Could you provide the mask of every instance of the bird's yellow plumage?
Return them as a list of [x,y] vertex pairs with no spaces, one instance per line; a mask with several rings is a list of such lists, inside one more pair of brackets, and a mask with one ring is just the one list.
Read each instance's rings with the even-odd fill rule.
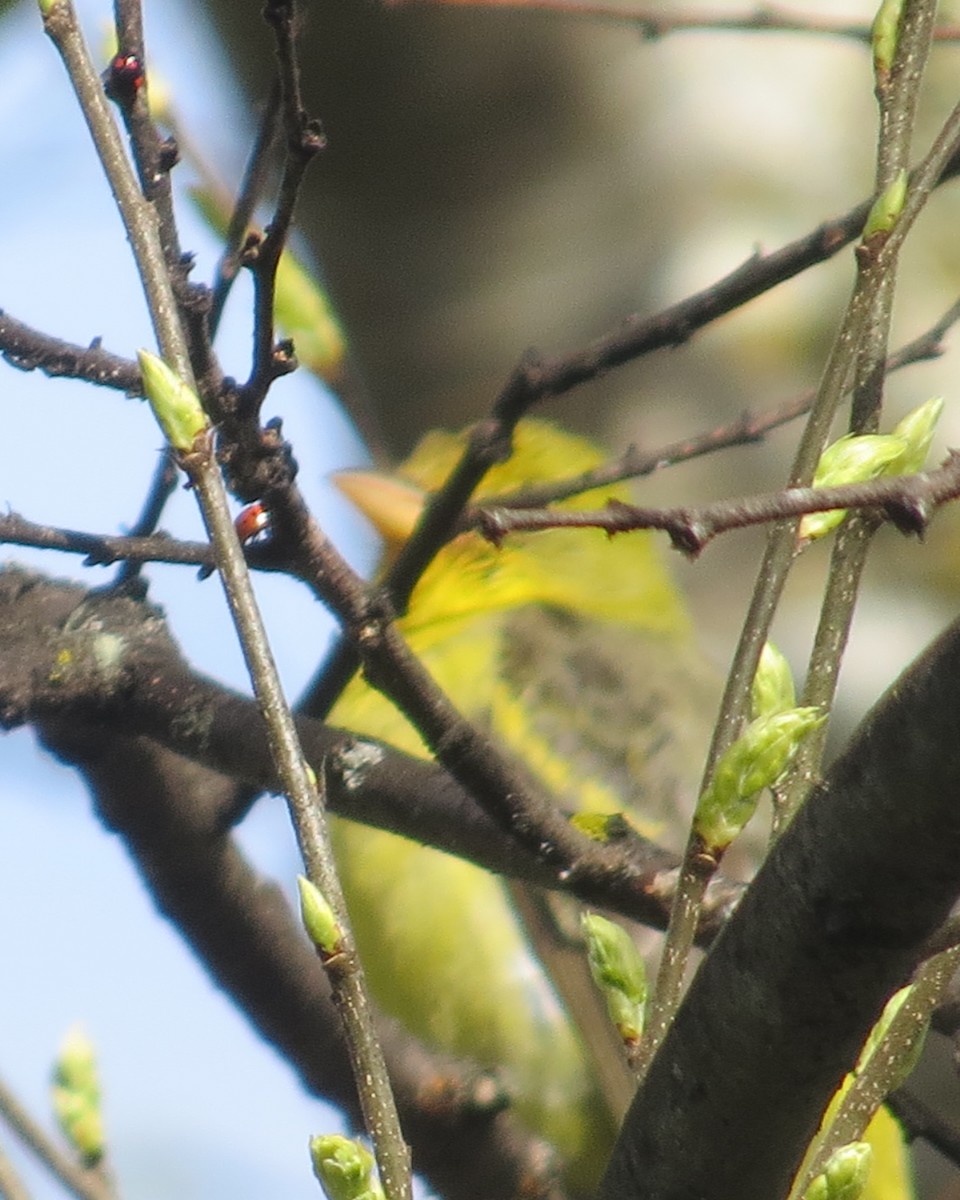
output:
[[[709,717],[703,668],[692,650],[689,620],[648,534],[609,538],[595,530],[565,530],[510,538],[498,549],[474,533],[459,536],[440,553],[417,587],[399,627],[437,681],[466,715],[482,724],[566,807],[620,811],[633,805],[642,829],[659,833],[700,767],[694,743]],[[404,840],[339,821],[334,834],[356,932],[372,986],[381,1003],[428,1043],[498,1070],[521,1116],[583,1166],[581,1181],[594,1175],[609,1148],[614,1124],[596,1089],[583,1046],[528,946],[501,881],[464,862]],[[576,474],[600,463],[601,454],[590,442],[532,420],[518,427],[513,458],[490,472],[481,493],[491,495]],[[332,713],[333,722],[417,753],[426,753],[417,733],[384,698],[356,677]],[[462,436],[430,433],[400,470],[401,481],[425,493],[440,487],[462,450]],[[622,488],[577,497],[576,507],[599,505]],[[402,510],[410,493],[398,492],[395,503]],[[371,502],[382,513],[384,495]],[[386,513],[376,523],[391,527]]]
[[[459,536],[441,551],[418,585],[400,625],[405,638],[461,712],[484,727],[565,810],[626,811],[641,830],[680,848],[717,699],[715,681],[694,647],[689,620],[650,533],[608,537],[597,530],[558,530],[508,537],[499,549],[472,532]],[[521,1118],[560,1149],[578,1186],[592,1187],[611,1147],[616,1121],[600,1094],[588,1053],[533,953],[502,881],[469,864],[406,840],[339,820],[333,832],[355,931],[372,988],[381,1005],[427,1043],[498,1071]],[[424,439],[400,470],[398,488],[360,477],[340,483],[392,541],[406,536],[425,493],[441,486],[463,450],[464,436],[433,432]],[[592,443],[542,422],[526,420],[517,429],[512,458],[489,473],[479,495],[493,495],[578,474],[600,463],[602,455]],[[333,723],[425,755],[419,735],[387,700],[356,677],[331,714]],[[599,507],[610,497],[626,498],[621,487],[576,496],[567,507]]]

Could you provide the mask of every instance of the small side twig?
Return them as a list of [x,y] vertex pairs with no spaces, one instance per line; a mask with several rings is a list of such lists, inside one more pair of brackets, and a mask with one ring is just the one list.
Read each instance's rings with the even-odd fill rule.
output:
[[[808,412],[816,396],[816,389],[811,389],[767,410],[758,412],[745,412],[732,422],[648,451],[632,445],[621,455],[596,468],[565,480],[486,498],[477,508],[540,508],[596,488],[650,475],[668,466],[674,466],[723,449],[762,442],[766,434]],[[959,298],[926,330],[891,354],[886,363],[887,375],[919,362],[935,359],[944,353],[943,339],[952,326],[960,320]],[[478,514],[469,508],[463,514],[458,531],[478,523]]]
[[264,18],[274,31],[277,55],[280,98],[286,153],[277,203],[265,237],[251,256],[254,284],[254,355],[250,377],[241,389],[239,400],[242,412],[257,413],[272,381],[293,367],[291,346],[274,344],[274,305],[277,268],[289,233],[295,207],[306,170],[314,157],[325,146],[325,139],[319,122],[308,116],[302,100],[298,60],[295,47],[296,11],[290,0],[269,0],[264,9]]
[[[159,454],[153,477],[139,515],[128,536],[149,539],[157,529],[167,502],[177,487],[178,471],[169,452],[164,449]],[[142,558],[136,559],[126,556],[115,578],[115,585],[122,587],[130,584],[139,573],[146,559]]]

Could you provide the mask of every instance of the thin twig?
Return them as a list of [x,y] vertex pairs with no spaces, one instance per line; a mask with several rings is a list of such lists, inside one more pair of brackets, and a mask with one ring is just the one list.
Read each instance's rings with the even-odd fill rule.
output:
[[[181,458],[196,488],[225,589],[266,724],[310,878],[320,888],[339,918],[347,947],[351,945],[348,920],[325,830],[315,779],[303,757],[256,604],[242,551],[229,514],[223,482],[209,440],[199,439],[195,454]],[[155,215],[138,190],[68,0],[56,0],[44,14],[44,26],[63,56],[128,231],[163,356],[179,378],[192,389],[194,382],[185,339],[157,234]],[[372,1024],[359,962],[342,975],[341,1011],[357,1072],[357,1083],[387,1200],[403,1200],[410,1195],[409,1160],[382,1056]],[[283,30],[293,21],[289,6],[269,5]],[[310,130],[304,128],[303,157],[308,155]],[[292,195],[283,194],[292,214]],[[282,37],[277,39],[292,53]]]
[[[526,486],[513,492],[483,498],[483,502],[465,510],[456,532],[481,524],[480,509],[527,509],[540,508],[594,489],[650,475],[662,469],[728,448],[762,442],[766,434],[808,412],[816,396],[816,390],[812,389],[763,412],[745,412],[732,422],[648,451],[631,446],[621,455],[595,468],[564,480],[538,486]],[[960,318],[960,299],[957,299],[933,325],[889,356],[886,366],[887,375],[916,363],[936,358],[944,353],[943,337]]]
[[11,367],[27,372],[39,369],[49,377],[63,377],[84,380],[95,385],[113,388],[132,396],[142,394],[139,368],[133,360],[105,351],[97,338],[87,347],[78,346],[40,331],[0,310],[0,353]]
[[278,76],[286,153],[277,203],[266,234],[252,260],[254,284],[254,355],[250,376],[240,393],[241,411],[257,413],[271,383],[293,365],[289,348],[274,346],[274,306],[277,268],[286,243],[305,172],[315,156],[326,143],[319,122],[308,116],[302,101],[298,61],[295,48],[296,6],[287,0],[269,0],[264,9],[264,17],[274,30],[279,71]]
[[28,521],[14,512],[0,516],[0,543],[63,551],[86,555],[85,565],[107,565],[118,561],[171,563],[210,568],[216,565],[209,544],[182,542],[171,538],[163,533],[142,537],[104,535],[49,526]]
[[195,488],[216,555],[220,576],[271,744],[272,752],[288,803],[306,872],[330,905],[339,924],[341,950],[330,970],[334,999],[343,1020],[367,1130],[375,1149],[380,1176],[387,1200],[409,1200],[411,1189],[409,1153],[404,1141],[384,1059],[373,1022],[362,966],[357,956],[327,828],[323,802],[315,775],[306,761],[285,696],[254,593],[240,543],[230,517],[225,487],[207,435],[198,440],[195,452],[180,458]]
[[[159,454],[152,480],[139,515],[128,536],[148,539],[154,534],[162,517],[166,504],[176,489],[179,473],[168,450],[164,449]],[[137,577],[146,559],[134,559],[128,556],[122,563],[113,583],[118,587],[127,586]]]
[[[172,147],[164,146],[151,117],[148,100],[149,76],[145,72],[142,86],[123,88],[110,93],[119,110],[128,135],[141,190],[145,198],[153,205],[158,217],[160,237],[171,278],[184,279],[184,262],[174,213],[170,171],[175,156]],[[121,59],[130,56],[143,67],[146,59],[141,0],[113,0],[118,52]]]
[[133,174],[98,75],[93,65],[70,0],[55,0],[43,15],[44,27],[62,57],[129,238],[146,297],[157,340],[168,363],[181,379],[193,387],[193,375],[176,303],[170,283],[155,210],[144,198]]

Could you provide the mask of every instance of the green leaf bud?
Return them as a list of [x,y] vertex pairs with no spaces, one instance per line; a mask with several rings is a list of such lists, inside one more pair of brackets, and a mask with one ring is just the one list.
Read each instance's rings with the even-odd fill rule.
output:
[[195,392],[176,375],[160,358],[145,350],[139,350],[138,355],[145,395],[167,439],[173,448],[185,454],[194,450],[195,439],[208,427],[207,417]]
[[878,88],[883,87],[892,66],[898,44],[900,19],[903,7],[903,0],[882,0],[871,27],[871,40],[875,77]]
[[862,235],[864,241],[879,234],[887,235],[893,230],[903,209],[907,191],[908,177],[906,169],[901,169],[895,179],[874,202],[868,215]]
[[694,829],[707,848],[714,852],[723,852],[754,814],[762,790],[775,786],[785,773],[804,738],[821,725],[825,719],[816,707],[799,707],[768,714],[753,721],[720,759],[712,778],[699,800],[694,818]]
[[934,397],[910,412],[896,425],[891,435],[899,439],[904,444],[900,457],[889,465],[886,474],[909,474],[922,470],[925,464],[934,433],[945,403],[941,397]]
[[298,875],[297,879],[303,925],[312,942],[321,953],[329,958],[340,950],[342,941],[342,931],[331,906],[317,887],[304,876]]
[[[846,435],[824,449],[814,477],[814,487],[829,487],[868,481],[875,478],[911,473],[921,470],[925,464],[935,429],[943,410],[943,398],[934,397],[910,412],[901,420],[890,434]],[[805,515],[800,524],[799,537],[801,541],[810,541],[823,536],[842,522],[847,510],[840,509]]]
[[796,703],[794,683],[789,664],[777,647],[770,642],[766,642],[763,647],[752,687],[752,716],[757,718],[795,707]]
[[611,1019],[621,1038],[628,1045],[636,1045],[642,1036],[647,994],[645,965],[632,939],[621,926],[597,914],[585,913],[580,921],[587,941],[588,962],[593,980],[604,996]]
[[93,1044],[81,1028],[75,1025],[67,1034],[63,1042],[55,1066],[52,1090],[52,1104],[55,1116],[65,1136],[87,1167],[96,1165],[103,1156],[105,1143],[100,1101],[100,1090]]
[[[903,454],[903,441],[890,434],[847,435],[826,447],[821,456],[814,478],[814,487],[832,487],[865,482],[885,474],[890,465]],[[822,512],[810,513],[801,519],[798,536],[801,542],[811,541],[824,536],[842,522],[846,515],[845,508]]]
[[587,837],[596,842],[605,844],[625,837],[631,831],[630,823],[622,813],[599,813],[584,811],[571,814],[570,824]]
[[370,1152],[357,1141],[340,1135],[320,1135],[310,1138],[309,1149],[314,1173],[329,1200],[383,1200],[383,1191],[372,1175],[374,1160]]
[[862,1194],[869,1176],[872,1158],[872,1148],[868,1142],[853,1142],[836,1150],[827,1161],[824,1171],[813,1180],[804,1195],[804,1200],[856,1200]]

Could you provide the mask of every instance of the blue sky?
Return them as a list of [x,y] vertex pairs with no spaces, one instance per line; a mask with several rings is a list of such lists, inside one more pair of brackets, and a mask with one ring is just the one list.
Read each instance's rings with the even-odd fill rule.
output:
[[[337,1117],[302,1093],[287,1065],[257,1039],[151,907],[119,842],[100,828],[74,775],[39,752],[29,733],[20,731],[0,740],[0,1073],[36,1114],[48,1119],[47,1078],[52,1057],[68,1026],[80,1019],[99,1046],[113,1161],[125,1200],[318,1196],[304,1150],[309,1134],[333,1128]],[[108,349],[131,355],[138,346],[152,347],[150,328],[125,240],[57,56],[42,34],[37,7],[25,3],[0,26],[0,308],[47,331],[84,344],[99,335]],[[35,521],[115,533],[135,519],[161,437],[144,405],[104,390],[22,374],[0,363],[0,396],[7,432],[0,440],[0,503]],[[249,134],[240,100],[195,5],[168,2],[147,12],[150,60],[169,80],[190,132],[229,181],[237,179]],[[362,565],[373,549],[324,478],[333,467],[363,462],[364,451],[330,395],[302,373],[278,383],[263,415],[281,414],[301,465],[300,481],[322,522]],[[162,603],[183,646],[198,667],[236,686],[247,686],[216,579],[199,585],[190,569],[160,568],[150,571],[152,599]],[[257,586],[285,683],[295,696],[331,631],[329,618],[303,591],[284,579],[258,579]],[[263,801],[241,831],[252,857],[290,888],[297,864],[281,801]],[[226,371],[244,377],[249,355],[248,292],[242,285],[231,303],[219,347]],[[22,552],[11,546],[1,555],[100,585],[110,574],[67,556]],[[181,200],[183,243],[198,254],[195,278],[209,279],[217,248]],[[35,1197],[59,1196],[59,1188],[24,1157],[0,1122],[0,1146],[23,1167]],[[194,500],[180,491],[163,525],[178,536],[200,536]],[[79,3],[90,42],[102,42],[111,17],[109,2]],[[112,448],[108,470],[96,447],[106,435]]]

